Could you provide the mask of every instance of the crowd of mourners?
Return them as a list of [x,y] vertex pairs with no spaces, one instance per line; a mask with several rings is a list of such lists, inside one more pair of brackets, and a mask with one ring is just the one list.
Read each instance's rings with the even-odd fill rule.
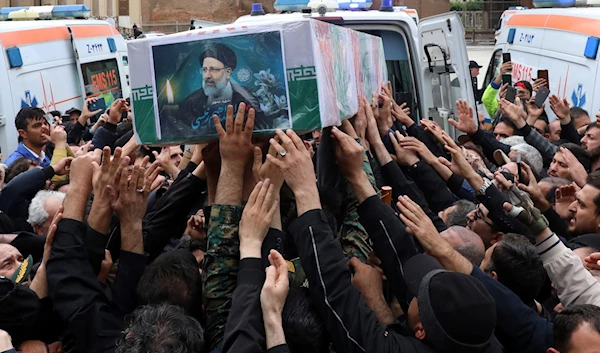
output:
[[[449,121],[460,135],[455,141],[432,120],[416,121],[404,102],[396,102],[388,85],[372,100],[361,98],[358,113],[340,126],[300,135],[290,129],[271,136],[253,136],[255,110],[229,106],[225,120],[214,119],[219,141],[189,146],[150,147],[137,144],[128,101],[119,98],[105,113],[88,109],[95,98],[88,99],[82,111],[54,112],[50,123],[44,111],[34,107],[23,108],[14,119],[20,143],[0,167],[0,352],[169,352],[276,353],[424,352],[591,353],[600,350],[600,170],[600,126],[583,110],[554,95],[540,108],[535,103],[536,90],[546,82],[517,82],[515,102],[505,100],[507,85],[502,85],[502,75],[512,70],[507,62],[481,98],[494,124],[486,124],[466,101],[456,101],[456,117]],[[557,117],[550,123],[546,110]]]

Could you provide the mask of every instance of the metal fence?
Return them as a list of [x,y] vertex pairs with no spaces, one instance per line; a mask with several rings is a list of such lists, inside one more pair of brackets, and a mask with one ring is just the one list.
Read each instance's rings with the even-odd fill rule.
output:
[[167,34],[175,33],[190,30],[190,21],[182,22],[177,21],[175,22],[157,22],[143,23],[139,26],[141,31],[145,33],[152,32],[159,32]]

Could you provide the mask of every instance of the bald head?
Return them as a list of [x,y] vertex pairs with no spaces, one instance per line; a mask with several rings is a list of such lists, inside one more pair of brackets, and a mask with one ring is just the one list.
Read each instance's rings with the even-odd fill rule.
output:
[[459,226],[453,226],[440,233],[441,237],[445,239],[454,249],[476,266],[479,266],[485,257],[485,248],[482,240],[479,235],[465,227]]

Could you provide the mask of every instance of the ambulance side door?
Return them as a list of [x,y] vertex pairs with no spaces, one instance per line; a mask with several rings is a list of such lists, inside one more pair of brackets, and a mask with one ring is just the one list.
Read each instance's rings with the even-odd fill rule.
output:
[[458,99],[465,99],[473,109],[473,119],[477,120],[474,91],[469,67],[469,60],[466,47],[464,28],[457,14],[453,13],[448,13],[422,19],[418,24],[419,38],[419,54],[418,60],[419,70],[418,74],[422,90],[421,109],[427,117],[435,121],[454,138],[458,134],[448,122],[448,118],[455,118],[457,114],[455,104]]
[[[83,97],[96,97],[104,101],[104,105],[107,109],[116,99],[124,98],[124,87],[127,81],[126,77],[122,77],[124,72],[122,54],[125,50],[125,44],[118,41],[111,37],[114,34],[109,32],[114,28],[108,26],[69,26],[76,60]],[[90,36],[88,32],[92,29],[99,30],[106,32],[97,36]]]

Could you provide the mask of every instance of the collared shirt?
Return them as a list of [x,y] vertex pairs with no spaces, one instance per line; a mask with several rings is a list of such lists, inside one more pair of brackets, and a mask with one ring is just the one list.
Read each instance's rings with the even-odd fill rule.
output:
[[27,146],[23,144],[23,147],[28,151],[36,158],[39,163],[40,161],[40,163],[44,161],[46,157],[45,151],[43,149],[41,152],[41,157],[33,151],[27,147]]

